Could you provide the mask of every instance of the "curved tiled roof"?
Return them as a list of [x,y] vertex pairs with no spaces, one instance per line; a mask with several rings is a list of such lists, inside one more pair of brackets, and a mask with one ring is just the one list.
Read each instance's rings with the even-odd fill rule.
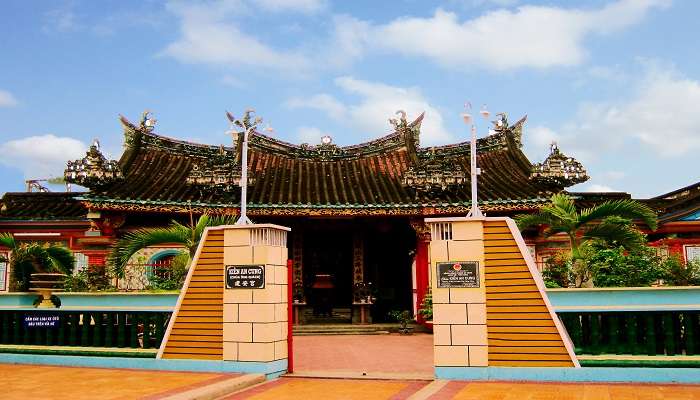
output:
[[19,192],[15,193],[6,193],[0,200],[0,219],[7,220],[85,220],[87,217],[87,210],[77,198],[85,193],[73,193],[59,192],[55,193],[27,192]]
[[[469,142],[445,146],[422,148],[417,147],[421,117],[407,126],[415,128],[413,140],[407,139],[407,133],[397,131],[374,141],[348,147],[295,145],[255,133],[250,140],[248,161],[250,174],[256,181],[249,189],[248,200],[250,209],[357,209],[456,208],[469,206]],[[161,209],[171,211],[183,206],[202,208],[237,208],[240,192],[224,193],[188,184],[187,177],[194,165],[224,154],[227,159],[239,159],[235,148],[197,144],[164,137],[138,128],[124,119],[127,148],[119,162],[124,175],[121,181],[91,190],[83,199],[93,208],[124,208],[138,210]],[[520,131],[524,118],[511,128],[478,140],[478,164],[482,171],[479,181],[479,197],[487,209],[491,205],[504,209],[520,207],[546,201],[549,194],[547,189],[530,180],[532,165],[521,150]],[[467,181],[460,187],[432,193],[425,193],[404,185],[402,178],[407,169],[426,160],[437,160],[443,165],[460,167],[465,172]]]

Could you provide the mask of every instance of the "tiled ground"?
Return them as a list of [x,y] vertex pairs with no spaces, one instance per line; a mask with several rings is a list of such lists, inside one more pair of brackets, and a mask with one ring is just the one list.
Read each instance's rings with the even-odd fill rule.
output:
[[422,374],[429,376],[433,376],[433,340],[431,334],[419,334],[407,335],[392,334],[388,335],[344,335],[294,336],[294,364],[295,372],[316,371],[359,371],[393,373]]
[[[224,398],[228,400],[274,400],[298,399],[309,400],[373,399],[458,400],[639,400],[693,400],[700,399],[700,386],[679,385],[625,384],[573,384],[500,382],[469,383],[465,382],[435,382],[430,384],[426,382],[363,380],[281,378]],[[436,392],[431,386],[440,387]]]
[[236,374],[198,373],[90,368],[0,364],[0,396],[3,400],[52,399],[68,399],[72,400],[89,399],[109,400],[118,399],[157,399],[166,395],[202,386],[236,376]]
[[700,386],[678,385],[632,384],[559,383],[478,382],[469,383],[452,381],[448,383],[440,390],[427,398],[433,400],[443,399],[466,400],[586,400],[658,400],[664,399],[683,400],[693,400],[700,399]]
[[331,379],[281,378],[224,398],[227,400],[240,400],[244,399],[257,400],[287,400],[295,399],[312,400],[316,399],[323,400],[371,400],[394,399],[406,399],[430,383],[426,381],[367,380]]

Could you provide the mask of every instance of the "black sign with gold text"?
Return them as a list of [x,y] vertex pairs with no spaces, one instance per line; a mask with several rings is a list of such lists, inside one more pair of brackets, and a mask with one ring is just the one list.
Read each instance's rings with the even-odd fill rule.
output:
[[227,289],[263,289],[265,286],[265,270],[264,265],[227,265],[225,274],[226,286]]
[[479,270],[479,261],[451,261],[447,262],[437,263],[437,288],[476,288],[480,287]]

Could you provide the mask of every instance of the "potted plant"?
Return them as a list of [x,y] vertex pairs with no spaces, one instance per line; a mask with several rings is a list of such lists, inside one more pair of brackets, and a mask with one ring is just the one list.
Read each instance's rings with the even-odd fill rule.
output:
[[408,310],[401,311],[395,310],[389,313],[389,316],[400,324],[399,331],[400,334],[411,334],[414,328],[408,325],[414,320]]

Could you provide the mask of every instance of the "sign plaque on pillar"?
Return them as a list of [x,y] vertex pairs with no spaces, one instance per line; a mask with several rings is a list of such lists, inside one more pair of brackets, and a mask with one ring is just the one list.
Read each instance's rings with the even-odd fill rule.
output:
[[225,274],[226,286],[227,289],[265,289],[265,265],[227,265]]
[[479,261],[450,261],[437,263],[437,288],[480,288],[479,269]]

